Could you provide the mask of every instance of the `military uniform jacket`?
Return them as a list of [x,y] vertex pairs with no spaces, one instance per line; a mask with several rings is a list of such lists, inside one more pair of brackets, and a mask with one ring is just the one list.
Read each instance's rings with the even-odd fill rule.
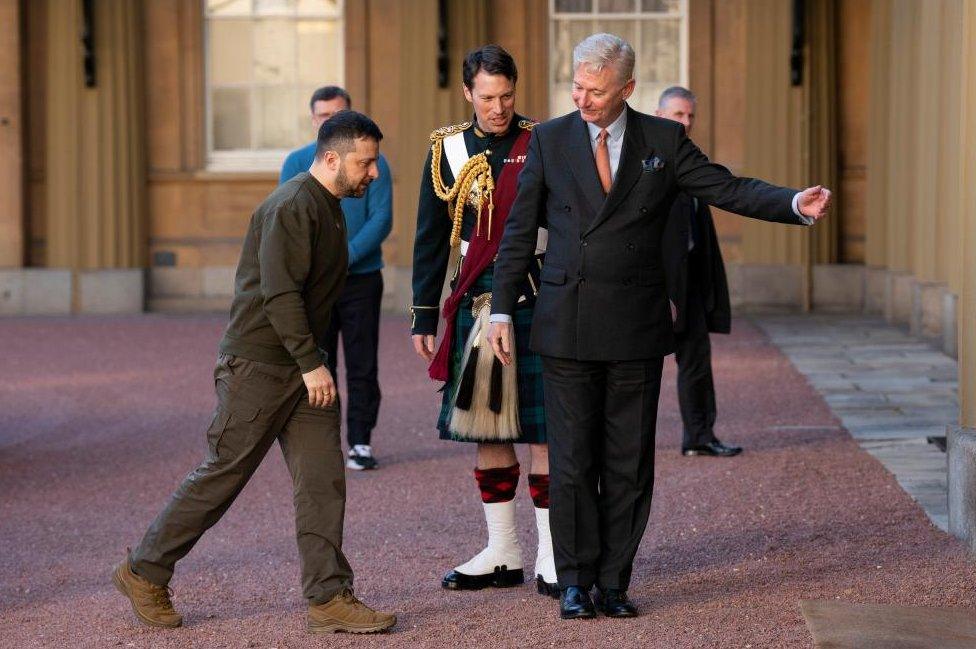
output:
[[517,283],[531,260],[539,220],[548,220],[548,247],[533,319],[530,346],[538,354],[587,361],[624,361],[661,357],[674,351],[674,340],[662,252],[663,234],[675,196],[680,190],[725,210],[769,221],[794,224],[805,223],[791,208],[796,191],[754,179],[734,177],[727,169],[711,162],[686,136],[683,126],[676,122],[643,114],[627,107],[627,119],[618,170],[608,196],[603,196],[587,128],[578,111],[534,127],[525,165],[520,177],[518,194],[509,217],[494,269],[492,313],[512,315],[517,299]]
[[[429,151],[424,166],[420,189],[413,261],[413,305],[411,309],[413,315],[412,334],[436,335],[440,309],[440,302],[451,252],[450,240],[453,224],[451,207],[435,193],[432,180],[432,151]],[[432,139],[462,131],[468,155],[473,156],[485,152],[491,168],[492,177],[497,181],[506,162],[515,162],[508,157],[515,140],[524,129],[531,129],[535,123],[517,114],[513,118],[509,130],[504,134],[498,135],[481,132],[474,121],[439,129],[432,134]],[[464,210],[460,237],[467,241],[476,224],[475,210],[469,205]],[[441,177],[445,186],[451,187],[456,180],[445,151],[439,164]],[[533,252],[537,235],[533,234]],[[523,270],[521,286],[526,275]],[[486,227],[484,220],[481,227]]]

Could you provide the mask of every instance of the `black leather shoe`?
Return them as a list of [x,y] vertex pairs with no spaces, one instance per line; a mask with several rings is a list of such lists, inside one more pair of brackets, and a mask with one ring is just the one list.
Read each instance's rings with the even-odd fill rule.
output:
[[510,570],[505,566],[496,566],[492,573],[481,575],[467,575],[454,570],[449,571],[442,579],[442,587],[451,590],[478,590],[488,587],[496,587],[500,588],[516,586],[524,583],[524,573],[522,569]]
[[739,446],[725,445],[717,439],[706,444],[681,449],[684,456],[701,456],[724,457],[729,457],[737,455],[741,453],[743,449]]
[[585,619],[594,618],[596,614],[593,602],[588,591],[576,586],[568,586],[561,591],[560,608],[560,617],[563,619]]
[[638,612],[636,606],[630,601],[626,590],[609,588],[603,591],[598,590],[596,600],[597,607],[605,616],[615,618],[627,618],[637,616]]

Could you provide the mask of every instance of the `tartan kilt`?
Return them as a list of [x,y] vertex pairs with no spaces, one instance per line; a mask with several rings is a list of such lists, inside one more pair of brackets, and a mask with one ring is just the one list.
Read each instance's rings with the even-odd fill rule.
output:
[[456,328],[450,360],[450,379],[443,389],[443,399],[437,426],[441,439],[468,442],[501,443],[526,443],[543,444],[547,441],[543,401],[542,365],[540,356],[530,351],[529,346],[534,300],[527,300],[518,304],[513,317],[515,342],[520,436],[513,440],[480,440],[468,437],[458,438],[449,429],[452,401],[461,372],[461,362],[465,344],[475,322],[471,310],[475,297],[492,290],[493,266],[489,266],[478,278],[461,301],[456,318]]

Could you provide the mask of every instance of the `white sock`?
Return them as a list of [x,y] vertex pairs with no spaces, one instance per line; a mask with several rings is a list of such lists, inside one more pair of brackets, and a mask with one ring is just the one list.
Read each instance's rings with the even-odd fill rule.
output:
[[553,584],[557,582],[549,521],[549,509],[536,507],[535,511],[538,535],[538,547],[535,568],[535,576],[541,576],[546,583]]
[[515,499],[500,503],[483,503],[488,533],[488,544],[481,552],[467,562],[455,568],[456,571],[469,576],[478,576],[494,572],[495,568],[504,566],[506,570],[522,569],[522,557],[516,531],[515,516]]

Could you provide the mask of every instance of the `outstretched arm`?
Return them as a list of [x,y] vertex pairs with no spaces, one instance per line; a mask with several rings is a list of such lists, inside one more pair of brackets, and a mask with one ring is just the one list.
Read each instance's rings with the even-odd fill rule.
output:
[[686,135],[682,126],[675,123],[675,178],[680,189],[708,204],[742,215],[767,221],[791,224],[810,225],[824,216],[831,202],[831,191],[819,186],[801,191],[774,185],[758,179],[734,176],[727,168],[710,161]]

